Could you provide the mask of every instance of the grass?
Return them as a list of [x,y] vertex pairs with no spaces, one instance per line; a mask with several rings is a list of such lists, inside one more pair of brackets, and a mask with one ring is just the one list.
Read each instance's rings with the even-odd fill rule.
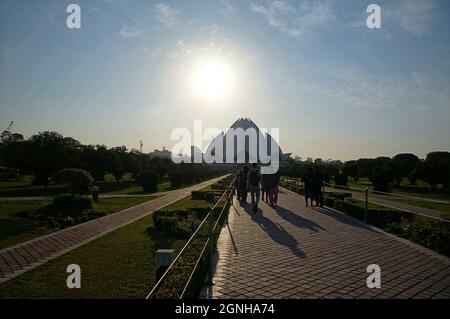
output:
[[450,216],[450,204],[438,203],[421,201],[419,200],[399,199],[392,199],[392,202],[393,201],[406,204],[415,206],[420,207],[436,210],[441,212],[446,213]]
[[[368,205],[368,209],[370,209],[382,211],[399,211],[400,213],[400,210],[398,210],[380,205],[369,202]],[[360,200],[356,199],[352,199],[352,204],[354,204],[363,208],[365,208],[365,201]]]
[[[153,255],[157,249],[172,247],[179,250],[183,245],[184,241],[169,238],[152,228],[153,222],[151,216],[147,216],[66,254],[1,285],[0,298],[144,298],[155,283],[156,268],[153,261]],[[81,289],[68,289],[66,285],[67,274],[66,269],[69,264],[78,264],[81,269]]]
[[[397,185],[391,184],[391,192],[393,195],[396,194],[427,198],[430,199],[437,199],[450,200],[450,193],[446,193],[440,185],[435,193],[428,184],[420,180],[417,180],[417,185],[412,185],[407,178],[404,178],[398,187]],[[348,186],[355,188],[362,188],[367,187],[371,190],[373,190],[373,186],[368,178],[362,178],[355,182],[352,178],[348,177]]]
[[[27,218],[20,217],[22,212],[36,210],[52,202],[49,200],[40,200],[38,201],[0,201],[0,249],[12,246],[19,243],[39,237],[57,230],[57,228],[50,228],[40,225],[33,221]],[[157,196],[149,197],[112,198],[101,199],[98,203],[93,203],[93,207],[94,211],[109,214],[125,209],[156,198]]]
[[[94,241],[68,253],[3,284],[0,284],[0,298],[144,298],[155,284],[156,269],[153,259],[156,250],[162,248],[172,248],[180,250],[186,241],[173,238],[163,234],[153,227],[152,215],[150,215],[110,233]],[[81,266],[81,289],[68,289],[66,285],[67,274],[66,267],[73,263]],[[208,207],[209,203],[202,200],[193,200],[190,196],[182,199],[163,209],[166,211],[197,207]]]
[[[35,186],[31,185],[33,179],[32,175],[23,175],[18,180],[8,181],[0,181],[0,197],[15,197],[38,196],[50,196],[60,194],[64,192],[65,188],[59,185],[50,184],[46,191],[42,186]],[[148,194],[143,192],[142,187],[136,183],[130,173],[124,174],[123,178],[118,184],[112,174],[106,173],[104,181],[98,181],[94,184],[100,187],[100,194],[105,195],[116,195],[120,194],[137,195]],[[169,179],[165,176],[158,185],[157,192],[163,192],[172,190]],[[181,187],[187,187],[192,185],[184,185]]]

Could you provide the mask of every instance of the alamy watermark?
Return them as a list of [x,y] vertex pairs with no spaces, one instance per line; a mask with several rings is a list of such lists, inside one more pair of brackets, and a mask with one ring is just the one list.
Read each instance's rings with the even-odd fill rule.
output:
[[[272,174],[278,172],[280,161],[279,128],[271,128],[270,130],[263,128],[252,127],[244,128],[239,127],[235,128],[231,127],[224,131],[218,128],[204,128],[202,120],[195,120],[193,135],[190,130],[186,128],[177,128],[172,131],[171,139],[178,142],[171,148],[172,156],[172,160],[176,163],[190,163],[223,164],[256,163],[261,164],[261,173],[266,174]],[[204,149],[204,141],[211,141],[208,146]]]
[[70,13],[66,20],[66,24],[67,28],[72,29],[80,29],[81,27],[81,9],[79,5],[77,4],[69,4],[66,9],[66,13]]
[[67,278],[66,280],[66,284],[69,289],[72,289],[77,288],[77,289],[81,288],[81,269],[79,265],[75,264],[71,264],[67,266],[66,271],[66,272],[70,274]]

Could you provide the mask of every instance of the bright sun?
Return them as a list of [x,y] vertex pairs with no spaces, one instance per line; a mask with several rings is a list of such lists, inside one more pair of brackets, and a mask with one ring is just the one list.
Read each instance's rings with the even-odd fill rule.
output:
[[230,94],[233,88],[234,84],[233,72],[229,64],[220,59],[210,59],[198,63],[194,69],[192,79],[192,87],[195,95],[209,99],[225,98]]

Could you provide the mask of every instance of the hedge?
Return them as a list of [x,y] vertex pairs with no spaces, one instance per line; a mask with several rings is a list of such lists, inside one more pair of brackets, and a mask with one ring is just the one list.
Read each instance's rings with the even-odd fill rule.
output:
[[[368,223],[398,236],[409,240],[446,256],[450,257],[450,222],[443,221],[428,217],[411,213],[394,210],[384,209],[368,209],[367,221]],[[365,209],[359,206],[336,198],[334,194],[327,193],[325,197],[325,205],[340,211],[359,220],[365,220]]]
[[[170,272],[153,296],[156,299],[170,299],[179,298],[207,240],[212,222],[215,222],[224,207],[225,197],[216,207],[204,224],[180,257],[172,267]],[[187,239],[191,236],[210,211],[210,208],[200,207],[194,208],[187,208],[183,210],[171,211],[158,211],[153,214],[154,226],[166,234]],[[184,298],[197,298],[203,285],[204,279],[208,270],[208,262],[211,258],[209,249],[206,249],[197,269],[194,273],[191,281],[185,293]],[[224,192],[206,190],[200,191],[192,192],[192,198],[206,200],[214,195],[220,196]],[[221,226],[218,226],[212,238],[215,245],[221,230]],[[228,178],[220,184],[228,186],[233,178]],[[227,215],[223,214],[219,224],[222,225]],[[229,209],[229,206],[224,208]]]

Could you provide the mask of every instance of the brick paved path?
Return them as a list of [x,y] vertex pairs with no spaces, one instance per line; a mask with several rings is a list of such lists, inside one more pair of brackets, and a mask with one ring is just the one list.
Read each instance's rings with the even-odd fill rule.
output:
[[190,194],[191,191],[203,188],[222,178],[222,177],[189,187],[168,192],[163,196],[158,198],[124,210],[84,223],[52,233],[48,235],[7,248],[0,251],[0,283],[4,282],[38,266],[50,260],[70,251],[125,225],[133,222],[147,215],[152,212],[161,208]]
[[[230,211],[229,224],[224,227],[219,238],[217,266],[212,294],[212,298],[445,298],[450,299],[450,259],[366,225],[341,213],[326,208],[305,208],[303,198],[282,188],[279,201],[280,208],[273,209],[263,202],[260,206],[261,212],[254,213],[235,202]],[[367,278],[366,267],[371,264],[378,264],[381,268],[381,289],[368,289],[366,283]]]

